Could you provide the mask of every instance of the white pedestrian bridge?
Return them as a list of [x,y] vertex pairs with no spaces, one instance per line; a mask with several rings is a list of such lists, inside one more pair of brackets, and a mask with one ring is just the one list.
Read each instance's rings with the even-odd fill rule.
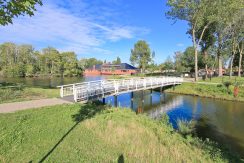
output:
[[169,77],[162,76],[158,77],[148,77],[120,79],[114,79],[100,80],[71,84],[58,86],[60,89],[60,95],[62,98],[68,96],[73,96],[73,98],[75,102],[82,101],[87,101],[91,99],[94,99],[105,98],[109,96],[117,96],[120,94],[137,91],[151,89],[160,88],[168,86],[174,86],[182,83],[183,82],[183,78],[177,77]]

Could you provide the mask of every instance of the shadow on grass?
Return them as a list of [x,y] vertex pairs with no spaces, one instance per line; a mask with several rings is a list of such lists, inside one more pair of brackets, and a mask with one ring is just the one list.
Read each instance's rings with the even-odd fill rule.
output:
[[116,162],[120,163],[124,163],[125,161],[124,162],[124,157],[122,153],[118,158],[118,161]]
[[[102,105],[102,103],[98,101],[94,102],[90,102],[82,106],[81,107],[78,113],[74,115],[72,115],[72,119],[76,122],[60,139],[48,152],[39,162],[41,162],[45,161],[48,157],[59,145],[70,133],[78,124],[84,120],[91,118],[94,116],[98,113],[105,109],[107,107],[104,105]],[[31,160],[30,162],[32,162]]]

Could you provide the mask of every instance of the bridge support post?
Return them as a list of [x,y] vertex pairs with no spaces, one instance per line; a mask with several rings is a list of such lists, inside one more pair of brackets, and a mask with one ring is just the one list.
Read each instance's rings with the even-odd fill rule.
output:
[[142,90],[142,100],[141,98],[142,102],[142,109],[144,109],[144,90]]
[[131,92],[131,109],[133,109],[133,102],[134,94],[135,93]]
[[150,105],[152,105],[152,97],[153,89],[150,89]]
[[163,87],[160,87],[160,103],[162,103],[162,97]]
[[105,105],[105,98],[103,96],[102,101],[103,105]]
[[117,95],[114,95],[114,106],[117,107],[118,107],[118,100]]

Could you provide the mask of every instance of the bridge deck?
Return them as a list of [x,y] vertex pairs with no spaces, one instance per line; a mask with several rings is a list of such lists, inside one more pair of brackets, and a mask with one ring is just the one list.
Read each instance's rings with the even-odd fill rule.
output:
[[145,77],[143,78],[133,78],[117,80],[101,80],[86,82],[72,84],[59,86],[60,88],[60,95],[61,97],[70,96],[72,95],[74,97],[74,101],[86,101],[90,99],[91,98],[103,98],[109,96],[118,95],[124,93],[142,90],[151,89],[172,85],[175,85],[180,84],[183,82],[183,78],[175,77]]

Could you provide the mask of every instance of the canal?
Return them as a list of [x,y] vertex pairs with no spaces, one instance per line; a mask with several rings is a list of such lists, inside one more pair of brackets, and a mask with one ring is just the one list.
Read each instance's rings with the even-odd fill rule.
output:
[[[170,117],[170,121],[174,128],[178,128],[176,123],[177,119],[190,120],[196,120],[197,123],[196,128],[196,132],[199,137],[212,139],[220,144],[225,146],[231,150],[234,151],[244,157],[244,102],[236,102],[191,96],[174,94],[167,93],[160,95],[159,91],[154,90],[151,95],[150,91],[145,91],[143,95],[142,92],[134,92],[133,97],[133,102],[131,99],[131,93],[126,93],[118,96],[118,106],[125,108],[131,109],[137,112],[144,113],[155,119],[159,119],[165,112]],[[55,87],[58,85],[67,84],[85,81],[97,80],[105,78],[107,76],[91,76],[93,77],[79,78],[7,78],[0,78],[0,83],[3,82],[22,83],[29,86],[48,87]],[[107,104],[114,105],[114,97],[108,97],[105,101]]]
[[[186,95],[181,95],[168,93],[162,94],[160,97],[160,92],[154,90],[151,95],[150,91],[145,91],[143,96],[142,92],[134,92],[133,101],[131,101],[131,93],[123,94],[118,96],[118,104],[120,107],[129,108],[137,112],[144,113],[152,118],[156,119],[160,119],[165,112],[170,117],[170,122],[174,128],[177,128],[177,119],[186,120],[196,120],[196,132],[198,136],[204,139],[208,138],[217,142],[222,145],[239,154],[244,157],[244,102],[236,102],[219,100]],[[114,97],[109,97],[105,99],[107,104],[114,105]]]

